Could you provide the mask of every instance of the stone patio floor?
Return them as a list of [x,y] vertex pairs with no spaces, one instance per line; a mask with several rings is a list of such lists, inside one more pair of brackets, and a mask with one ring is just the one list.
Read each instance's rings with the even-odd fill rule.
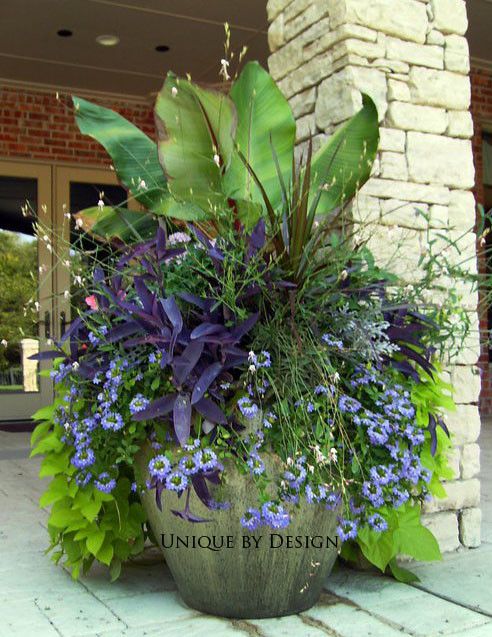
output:
[[94,568],[88,577],[76,583],[62,567],[55,566],[43,552],[47,545],[46,512],[36,506],[44,485],[37,477],[38,461],[28,459],[28,434],[0,432],[0,637],[113,637],[174,636],[223,637],[379,637],[452,635],[456,637],[492,637],[492,424],[488,423],[483,427],[482,440],[483,543],[480,548],[446,555],[442,563],[413,565],[422,582],[413,585],[400,584],[388,578],[339,568],[326,581],[326,592],[314,608],[300,615],[278,619],[247,621],[233,621],[204,615],[190,609],[180,600],[171,576],[157,553],[152,551],[137,563],[127,566],[117,583],[110,584],[105,572]]

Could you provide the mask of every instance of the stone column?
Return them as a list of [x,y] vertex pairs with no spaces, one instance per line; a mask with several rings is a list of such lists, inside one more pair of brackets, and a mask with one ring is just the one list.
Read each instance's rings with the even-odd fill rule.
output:
[[39,352],[39,343],[37,339],[25,338],[20,341],[21,347],[21,359],[23,374],[23,392],[35,392],[39,391],[38,376],[38,362],[34,360],[30,360],[29,357]]
[[[297,121],[297,141],[300,150],[311,135],[314,147],[361,107],[361,91],[369,94],[377,105],[381,129],[380,146],[372,177],[359,194],[354,210],[355,221],[359,217],[372,224],[370,246],[382,263],[390,260],[396,243],[401,242],[406,248],[393,265],[410,282],[418,275],[418,260],[430,238],[445,231],[453,239],[475,224],[475,204],[471,190],[475,181],[471,141],[473,127],[470,112],[469,52],[466,38],[467,18],[465,0],[268,0],[270,71],[289,101]],[[454,550],[460,545],[477,546],[480,541],[480,520],[479,449],[477,440],[481,426],[477,404],[480,386],[477,364],[479,354],[477,306],[477,295],[462,287],[463,303],[472,318],[473,332],[459,357],[449,365],[449,373],[456,390],[457,411],[447,417],[448,426],[453,435],[455,447],[451,462],[456,478],[446,484],[447,499],[431,502],[426,508],[424,519],[437,537],[443,550]],[[470,257],[469,268],[476,272],[476,237],[471,231],[460,242],[463,258]]]

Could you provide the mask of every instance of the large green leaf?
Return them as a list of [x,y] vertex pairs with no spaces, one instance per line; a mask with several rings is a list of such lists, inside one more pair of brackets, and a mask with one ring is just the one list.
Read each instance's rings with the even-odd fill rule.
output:
[[117,175],[124,187],[132,192],[133,196],[147,209],[158,212],[162,201],[168,197],[166,180],[158,160],[157,145],[139,129],[119,114],[112,110],[92,103],[77,96],[71,96],[76,110],[76,121],[81,132],[92,137],[102,145],[111,157]]
[[363,107],[359,112],[337,130],[312,158],[312,181],[310,198],[312,201],[321,188],[321,195],[317,210],[317,214],[325,214],[352,198],[356,192],[369,178],[372,166],[376,155],[379,139],[378,116],[376,106],[370,97],[363,93]]
[[158,96],[155,109],[156,121],[159,140],[158,144],[159,158],[168,179],[169,188],[175,199],[192,203],[200,208],[211,217],[228,205],[222,186],[222,176],[231,159],[236,121],[235,109],[231,100],[225,94],[200,88],[187,80],[176,78],[173,74],[169,74]]
[[123,208],[115,208],[108,206],[103,207],[105,208],[93,207],[79,212],[74,215],[82,220],[82,230],[103,241],[109,241],[115,238],[119,239],[125,243],[131,243],[154,236],[157,230],[158,224],[153,215],[147,212],[142,212],[130,210]]
[[[269,74],[256,62],[249,62],[243,69],[239,77],[233,84],[230,95],[237,109],[238,122],[235,140],[238,148],[260,180],[274,208],[281,204],[281,190],[273,153],[277,156],[279,167],[285,181],[289,181],[292,163],[296,126],[289,104]],[[262,194],[240,157],[235,153],[225,177],[225,187],[228,194],[235,199],[250,199],[263,204]]]

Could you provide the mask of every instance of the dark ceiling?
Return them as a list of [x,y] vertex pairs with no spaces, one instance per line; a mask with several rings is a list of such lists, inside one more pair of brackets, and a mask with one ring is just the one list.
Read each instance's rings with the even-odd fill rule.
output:
[[[232,33],[232,48],[237,54],[244,45],[248,46],[247,59],[257,59],[265,65],[268,57],[266,0],[0,0],[0,78],[7,80],[138,96],[143,96],[158,90],[168,69],[182,75],[189,72],[195,80],[211,83],[217,82],[220,60],[223,56],[224,22],[230,22]],[[473,57],[492,61],[490,43],[492,27],[492,0],[468,0],[470,50]],[[115,34],[121,39],[115,47],[102,47],[94,40],[100,34]],[[73,32],[72,37],[59,37],[56,32],[65,28]],[[159,53],[154,48],[159,45],[169,46],[168,52]]]

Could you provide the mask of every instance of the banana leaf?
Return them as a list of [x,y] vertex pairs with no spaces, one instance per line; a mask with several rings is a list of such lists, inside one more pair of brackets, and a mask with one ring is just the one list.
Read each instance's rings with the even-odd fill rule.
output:
[[369,178],[378,147],[379,137],[378,115],[375,104],[368,95],[362,94],[363,106],[361,110],[337,130],[321,148],[314,155],[312,160],[311,173],[312,182],[310,192],[310,204],[319,196],[317,214],[326,214],[352,198],[357,191]]
[[[235,140],[237,147],[253,170],[258,176],[273,207],[277,208],[282,202],[281,188],[274,158],[276,154],[279,169],[284,178],[285,183],[289,181],[292,163],[296,126],[292,112],[288,102],[267,71],[262,68],[258,62],[249,62],[243,69],[240,75],[233,85],[230,94],[237,110],[238,122]],[[243,199],[263,203],[263,196],[253,178],[238,153],[234,153],[231,164],[225,175],[225,189],[230,197]]]
[[177,78],[170,72],[157,98],[155,112],[158,137],[158,148],[159,158],[167,178],[171,194],[179,201],[191,202],[199,207],[210,216],[215,216],[218,210],[225,210],[229,205],[222,187],[222,176],[231,160],[236,122],[236,115],[233,103],[225,94],[200,88],[187,80]]
[[163,201],[169,197],[166,180],[158,159],[157,145],[146,135],[134,125],[113,110],[95,104],[76,96],[72,96],[75,112],[76,121],[81,132],[90,136],[102,145],[111,157],[117,176],[124,187],[148,210],[158,212]]
[[117,208],[106,206],[102,209],[96,206],[82,210],[73,216],[82,220],[82,230],[100,241],[110,241],[117,239],[124,243],[133,243],[155,236],[157,231],[158,223],[152,214],[148,212],[142,212],[130,210],[123,208]]

